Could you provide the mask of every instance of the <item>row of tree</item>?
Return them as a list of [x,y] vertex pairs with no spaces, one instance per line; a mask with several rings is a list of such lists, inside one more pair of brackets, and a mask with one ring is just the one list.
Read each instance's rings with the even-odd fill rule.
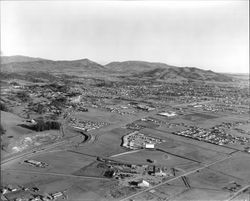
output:
[[51,130],[59,130],[61,125],[59,122],[55,121],[48,121],[38,120],[36,124],[30,125],[22,124],[21,126],[38,132],[40,131]]

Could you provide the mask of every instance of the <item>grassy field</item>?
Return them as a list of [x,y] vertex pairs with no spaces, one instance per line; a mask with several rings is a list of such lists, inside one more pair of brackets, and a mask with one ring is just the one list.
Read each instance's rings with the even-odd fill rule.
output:
[[[67,200],[72,201],[87,201],[91,200],[97,201],[102,200],[109,201],[106,194],[109,192],[110,186],[115,186],[117,181],[105,180],[100,180],[81,178],[82,179],[76,178],[72,178],[68,177],[47,175],[41,174],[42,175],[37,174],[25,173],[20,174],[19,172],[8,172],[3,171],[2,178],[4,182],[3,184],[12,184],[23,185],[26,187],[31,187],[38,186],[40,190],[38,193],[42,194],[47,193],[54,193],[59,191],[63,191],[67,196]],[[58,201],[64,200],[66,199],[58,198]]]
[[[192,166],[192,167],[197,165],[197,163],[175,156],[158,151],[142,150],[134,153],[128,154],[127,154],[115,157],[113,158],[120,161],[129,162],[135,164],[146,164],[150,165],[151,164],[147,162],[147,159],[155,160],[155,165],[165,166],[165,167],[169,168],[181,166]],[[167,154],[167,158],[166,156]]]
[[250,155],[246,153],[237,153],[231,158],[221,163],[211,166],[212,169],[220,171],[238,178],[244,179],[249,182],[250,182]]
[[19,126],[18,125],[23,123],[24,121],[25,120],[16,115],[8,112],[1,111],[1,123],[3,127],[6,131],[6,134],[4,134],[8,137],[12,136],[14,138],[27,134],[32,132],[31,130],[24,128],[23,128]]
[[181,118],[191,121],[193,121],[197,122],[211,119],[218,118],[220,117],[218,116],[206,113],[192,113],[190,114],[185,115]]
[[61,173],[70,174],[80,169],[81,168],[86,166],[95,161],[95,158],[90,156],[82,155],[66,151],[61,151],[53,150],[50,152],[48,152],[34,157],[28,158],[25,160],[30,159],[47,163],[49,165],[45,168],[40,168],[34,167],[24,163],[22,163],[22,160],[20,161],[16,164],[14,169],[24,170],[28,170],[42,172],[48,172]]
[[126,115],[122,116],[116,113],[114,113],[103,111],[96,109],[92,108],[88,110],[90,111],[88,112],[80,112],[74,113],[73,117],[75,117],[79,119],[80,120],[87,120],[97,122],[106,122],[112,124],[116,123],[120,123],[129,119],[128,118]]
[[130,132],[129,130],[120,128],[116,128],[105,132],[100,131],[93,133],[93,141],[92,141],[88,144],[89,143],[84,144],[77,149],[77,151],[83,153],[87,153],[91,155],[108,156],[109,156],[127,151],[126,150],[120,146],[122,142],[122,136],[123,136]]

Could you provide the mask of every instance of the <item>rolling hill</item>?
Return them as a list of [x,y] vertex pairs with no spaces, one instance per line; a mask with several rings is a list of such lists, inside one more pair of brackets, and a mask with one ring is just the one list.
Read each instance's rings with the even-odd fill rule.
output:
[[225,82],[229,82],[233,80],[231,76],[228,76],[220,73],[216,73],[210,70],[203,70],[198,68],[192,67],[178,67],[169,65],[162,63],[156,63],[141,61],[127,61],[123,62],[113,62],[106,65],[105,67],[111,70],[111,69],[120,72],[130,72],[132,77],[135,78],[143,78],[165,80],[175,80],[184,81],[191,80],[210,81]]
[[41,58],[26,57],[28,56],[14,55],[16,56],[1,56],[1,64],[6,64],[16,62],[29,62],[36,61],[45,60]]
[[217,73],[214,72],[209,70],[207,71],[192,67],[182,67],[184,68],[176,67],[172,67],[165,69],[159,68],[148,71],[135,74],[134,77],[142,78],[142,77],[146,78],[164,80],[177,80],[182,81],[193,80],[206,81],[227,82],[233,81],[234,80],[230,77],[223,74]]
[[2,64],[1,68],[2,72],[16,72],[14,73],[22,72],[43,71],[56,73],[54,72],[63,72],[65,73],[73,71],[79,72],[89,70],[91,71],[96,70],[100,70],[104,68],[103,66],[87,59],[76,60],[70,61],[59,61],[47,60],[43,59],[41,60],[37,60],[25,62],[14,62],[3,64]]
[[20,56],[16,56],[12,57],[4,57],[5,62],[10,61],[1,65],[1,71],[4,73],[20,73],[41,72],[82,76],[90,75],[93,76],[103,75],[111,77],[114,76],[120,76],[125,78],[140,79],[154,79],[166,81],[170,81],[174,80],[183,81],[191,80],[224,82],[228,82],[233,81],[232,77],[224,74],[218,73],[208,70],[203,70],[198,68],[192,67],[177,67],[162,63],[141,61],[132,61],[116,62],[112,62],[104,66],[101,65],[88,59],[72,60],[62,60],[56,61],[36,58]]
[[163,69],[167,68],[174,67],[163,63],[150,62],[140,61],[126,61],[122,62],[112,62],[104,66],[108,69],[116,71],[126,71],[139,72],[146,71],[158,68],[162,68]]

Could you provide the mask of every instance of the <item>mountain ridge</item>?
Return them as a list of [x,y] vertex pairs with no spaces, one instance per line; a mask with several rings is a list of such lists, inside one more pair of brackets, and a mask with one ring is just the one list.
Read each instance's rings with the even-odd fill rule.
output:
[[[196,67],[179,67],[158,62],[136,61],[111,62],[105,65],[102,65],[88,59],[87,58],[74,60],[48,60],[39,58],[35,58],[29,57],[20,59],[20,56],[17,62],[13,62],[2,64],[1,70],[4,72],[32,72],[36,71],[58,73],[68,73],[72,72],[79,75],[84,72],[93,74],[105,74],[109,76],[114,75],[112,76],[123,75],[127,76],[130,78],[139,78],[165,80],[178,80],[185,81],[189,80],[210,81],[228,82],[233,81],[232,77],[221,73],[217,73],[210,70],[206,70],[200,69]],[[17,58],[15,55],[13,59],[7,58],[11,61],[13,61]]]
[[44,60],[48,60],[46,59],[45,59],[37,57],[32,57],[20,55],[15,55],[11,56],[1,56],[1,64],[5,64],[19,62],[28,62],[35,61]]

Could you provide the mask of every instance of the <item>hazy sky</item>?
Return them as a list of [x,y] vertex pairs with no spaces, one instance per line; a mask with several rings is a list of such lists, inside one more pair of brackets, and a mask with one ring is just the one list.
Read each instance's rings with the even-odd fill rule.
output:
[[3,55],[24,55],[59,60],[88,58],[102,64],[114,61],[135,60],[156,61],[181,66],[193,66],[205,69],[209,69],[219,72],[235,72],[242,73],[249,72],[249,62],[248,19],[249,11],[248,0],[238,1],[188,1],[106,1],[97,2],[89,1],[14,1],[1,1],[1,51]]

